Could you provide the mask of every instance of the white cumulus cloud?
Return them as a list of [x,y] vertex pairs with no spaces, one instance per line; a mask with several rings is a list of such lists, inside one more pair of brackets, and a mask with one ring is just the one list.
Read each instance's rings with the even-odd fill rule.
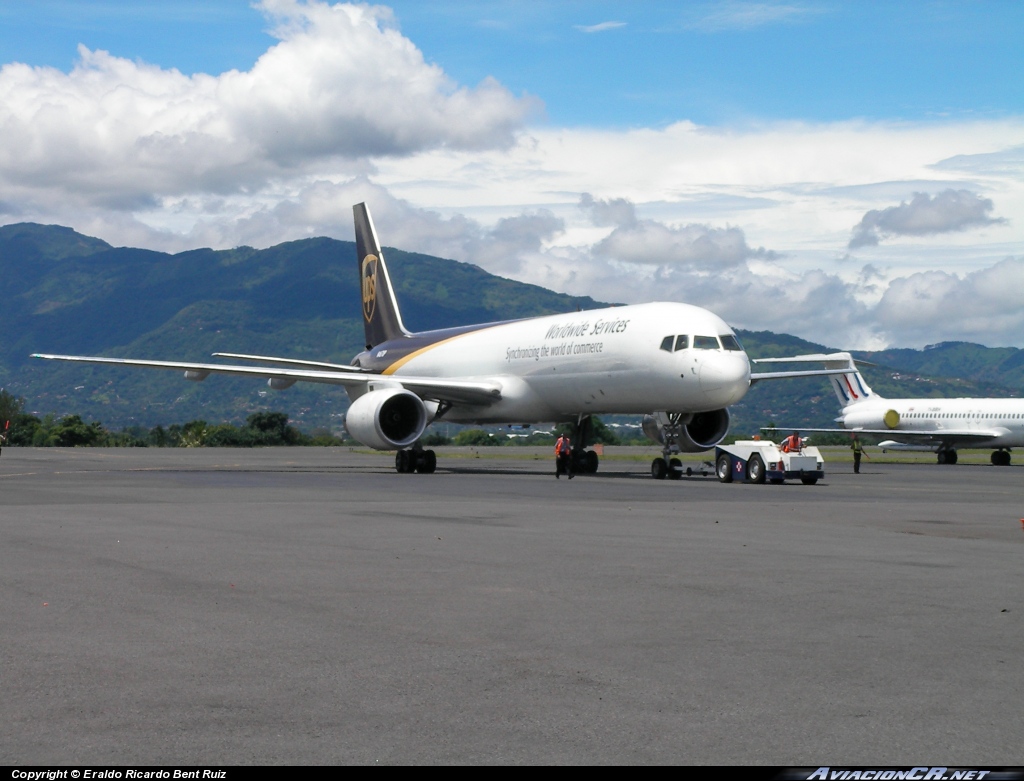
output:
[[80,46],[78,62],[70,73],[11,62],[0,69],[0,200],[21,201],[71,195],[116,208],[133,208],[159,197],[200,191],[226,193],[258,188],[277,178],[293,176],[328,161],[355,161],[442,148],[470,150],[508,146],[537,101],[515,96],[491,78],[471,89],[454,83],[439,66],[425,62],[422,53],[393,26],[389,10],[378,7],[291,0],[266,0],[259,6],[275,23],[274,34],[279,40],[248,71],[187,75]]
[[737,265],[752,257],[773,258],[777,255],[761,248],[754,250],[748,246],[743,231],[735,227],[717,228],[702,224],[691,224],[675,227],[653,220],[637,220],[633,203],[626,199],[596,200],[586,192],[580,199],[580,206],[597,226],[616,226],[610,234],[593,247],[594,254],[621,261],[659,266],[682,265],[713,270]]
[[961,275],[936,270],[916,273],[892,281],[875,310],[880,327],[893,334],[898,334],[903,342],[919,345],[948,340],[969,340],[992,346],[1019,343],[1017,336],[1024,330],[1024,310],[1020,302],[1020,292],[1024,287],[1024,258],[1009,257],[992,266]]
[[949,189],[933,197],[925,193],[915,193],[911,201],[883,209],[868,211],[854,229],[849,248],[853,249],[864,246],[876,246],[881,238],[900,235],[921,236],[964,230],[973,227],[996,224],[1004,221],[988,217],[993,208],[993,202],[967,190]]

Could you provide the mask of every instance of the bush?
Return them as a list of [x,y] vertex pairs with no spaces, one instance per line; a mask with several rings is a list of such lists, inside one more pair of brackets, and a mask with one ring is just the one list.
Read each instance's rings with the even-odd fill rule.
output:
[[87,424],[77,415],[67,415],[51,426],[45,426],[38,429],[33,440],[34,445],[38,438],[44,446],[71,447],[95,446],[102,444],[108,434],[99,422]]
[[303,437],[299,431],[292,426],[288,426],[288,417],[285,413],[275,412],[261,412],[248,416],[246,426],[252,437],[253,444],[270,446],[279,445],[293,445],[302,444]]
[[202,442],[202,447],[252,447],[256,441],[256,437],[252,429],[240,429],[228,424],[220,424],[206,429]]
[[4,389],[0,389],[0,433],[4,432],[5,424],[9,421],[13,422],[23,411],[24,401],[21,397],[16,397]]
[[205,440],[207,432],[207,425],[205,421],[201,420],[193,420],[181,427],[179,439],[179,446],[184,447],[201,447],[205,444]]
[[24,413],[20,413],[12,416],[10,427],[7,433],[8,444],[15,446],[32,446],[36,433],[43,423],[38,417]]
[[453,439],[452,443],[458,446],[497,446],[503,443],[501,439],[480,429],[470,429],[459,432]]

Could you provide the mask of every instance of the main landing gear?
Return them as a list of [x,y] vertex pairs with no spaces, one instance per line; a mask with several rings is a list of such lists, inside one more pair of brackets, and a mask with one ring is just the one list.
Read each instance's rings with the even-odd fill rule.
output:
[[574,467],[577,474],[592,474],[598,472],[599,458],[598,454],[593,451],[583,451],[578,458],[574,455]]
[[435,451],[414,448],[396,451],[395,468],[398,473],[410,473],[417,472],[423,474],[429,474],[435,472],[437,463]]
[[[942,448],[937,451],[937,464],[956,464],[958,460],[957,451],[951,448]],[[1002,449],[992,451],[991,458],[991,463],[996,466],[1009,466],[1011,463],[1011,455],[1009,450]]]
[[997,450],[992,452],[991,457],[991,464],[998,466],[1009,466],[1011,462],[1011,456],[1009,450]]
[[[581,416],[573,428],[571,438],[573,454],[573,469],[575,474],[594,474],[599,470],[599,455],[591,450],[584,450],[592,434],[592,425],[590,416]],[[437,463],[436,451],[423,449],[417,444],[413,448],[397,450],[395,460],[395,468],[397,473],[413,473],[430,474],[435,472]]]
[[573,428],[572,438],[573,466],[576,474],[593,474],[598,471],[599,463],[599,456],[595,451],[584,450],[592,434],[592,422],[590,416],[581,416]]

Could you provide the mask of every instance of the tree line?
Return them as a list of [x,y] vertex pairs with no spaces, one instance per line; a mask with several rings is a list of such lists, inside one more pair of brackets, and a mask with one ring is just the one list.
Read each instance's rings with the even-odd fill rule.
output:
[[41,418],[24,412],[24,400],[0,388],[0,430],[6,428],[6,444],[14,446],[53,447],[245,447],[268,446],[331,446],[343,444],[343,439],[325,431],[316,431],[312,434],[305,434],[289,423],[287,414],[279,412],[259,412],[248,416],[244,425],[238,426],[226,423],[210,424],[203,420],[150,428],[132,426],[116,431],[107,430],[99,421],[86,422],[78,415],[68,415],[58,418],[51,414]]
[[[49,447],[245,447],[268,446],[334,446],[343,444],[345,439],[323,429],[306,435],[288,422],[288,415],[280,412],[259,412],[248,416],[244,425],[238,426],[227,423],[211,424],[203,420],[150,428],[131,426],[116,431],[107,429],[99,421],[87,422],[78,415],[40,417],[24,412],[24,400],[0,388],[0,429],[9,421],[5,444],[16,446]],[[512,437],[479,429],[463,429],[450,437],[438,431],[428,432],[422,439],[423,445],[429,447],[448,445],[465,446],[511,446],[552,445],[561,433],[570,433],[571,426],[564,425],[552,432],[538,431]],[[601,443],[610,445],[646,443],[618,436],[599,419],[594,417],[589,444]]]
[[[40,417],[24,412],[24,400],[0,388],[0,434],[8,421],[5,444],[16,446],[51,447],[246,447],[269,446],[337,446],[345,443],[345,439],[326,430],[316,430],[311,434],[304,433],[288,422],[288,416],[281,412],[259,412],[248,416],[244,425],[237,426],[228,423],[212,424],[199,420],[148,429],[134,425],[117,431],[108,430],[99,422],[86,422],[78,415]],[[436,430],[429,432],[420,440],[425,447],[450,445],[482,447],[511,446],[552,446],[560,434],[571,434],[571,426],[565,424],[552,431],[521,432],[513,436],[477,428],[462,429],[450,437]],[[586,444],[627,445],[651,445],[650,441],[639,431],[626,435],[618,434],[596,416],[592,420],[590,435]],[[849,434],[813,434],[815,445],[849,444]],[[763,438],[777,440],[787,433],[770,428],[762,432]],[[731,435],[728,440],[749,438],[749,435]]]

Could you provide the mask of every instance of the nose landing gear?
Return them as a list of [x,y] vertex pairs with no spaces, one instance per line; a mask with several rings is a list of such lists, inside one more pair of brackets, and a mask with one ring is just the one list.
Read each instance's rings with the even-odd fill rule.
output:
[[682,435],[683,415],[679,413],[664,413],[659,415],[657,421],[660,425],[660,440],[663,445],[662,457],[653,459],[651,467],[651,474],[654,479],[680,479],[683,473],[681,460],[675,456],[682,452],[679,443]]

